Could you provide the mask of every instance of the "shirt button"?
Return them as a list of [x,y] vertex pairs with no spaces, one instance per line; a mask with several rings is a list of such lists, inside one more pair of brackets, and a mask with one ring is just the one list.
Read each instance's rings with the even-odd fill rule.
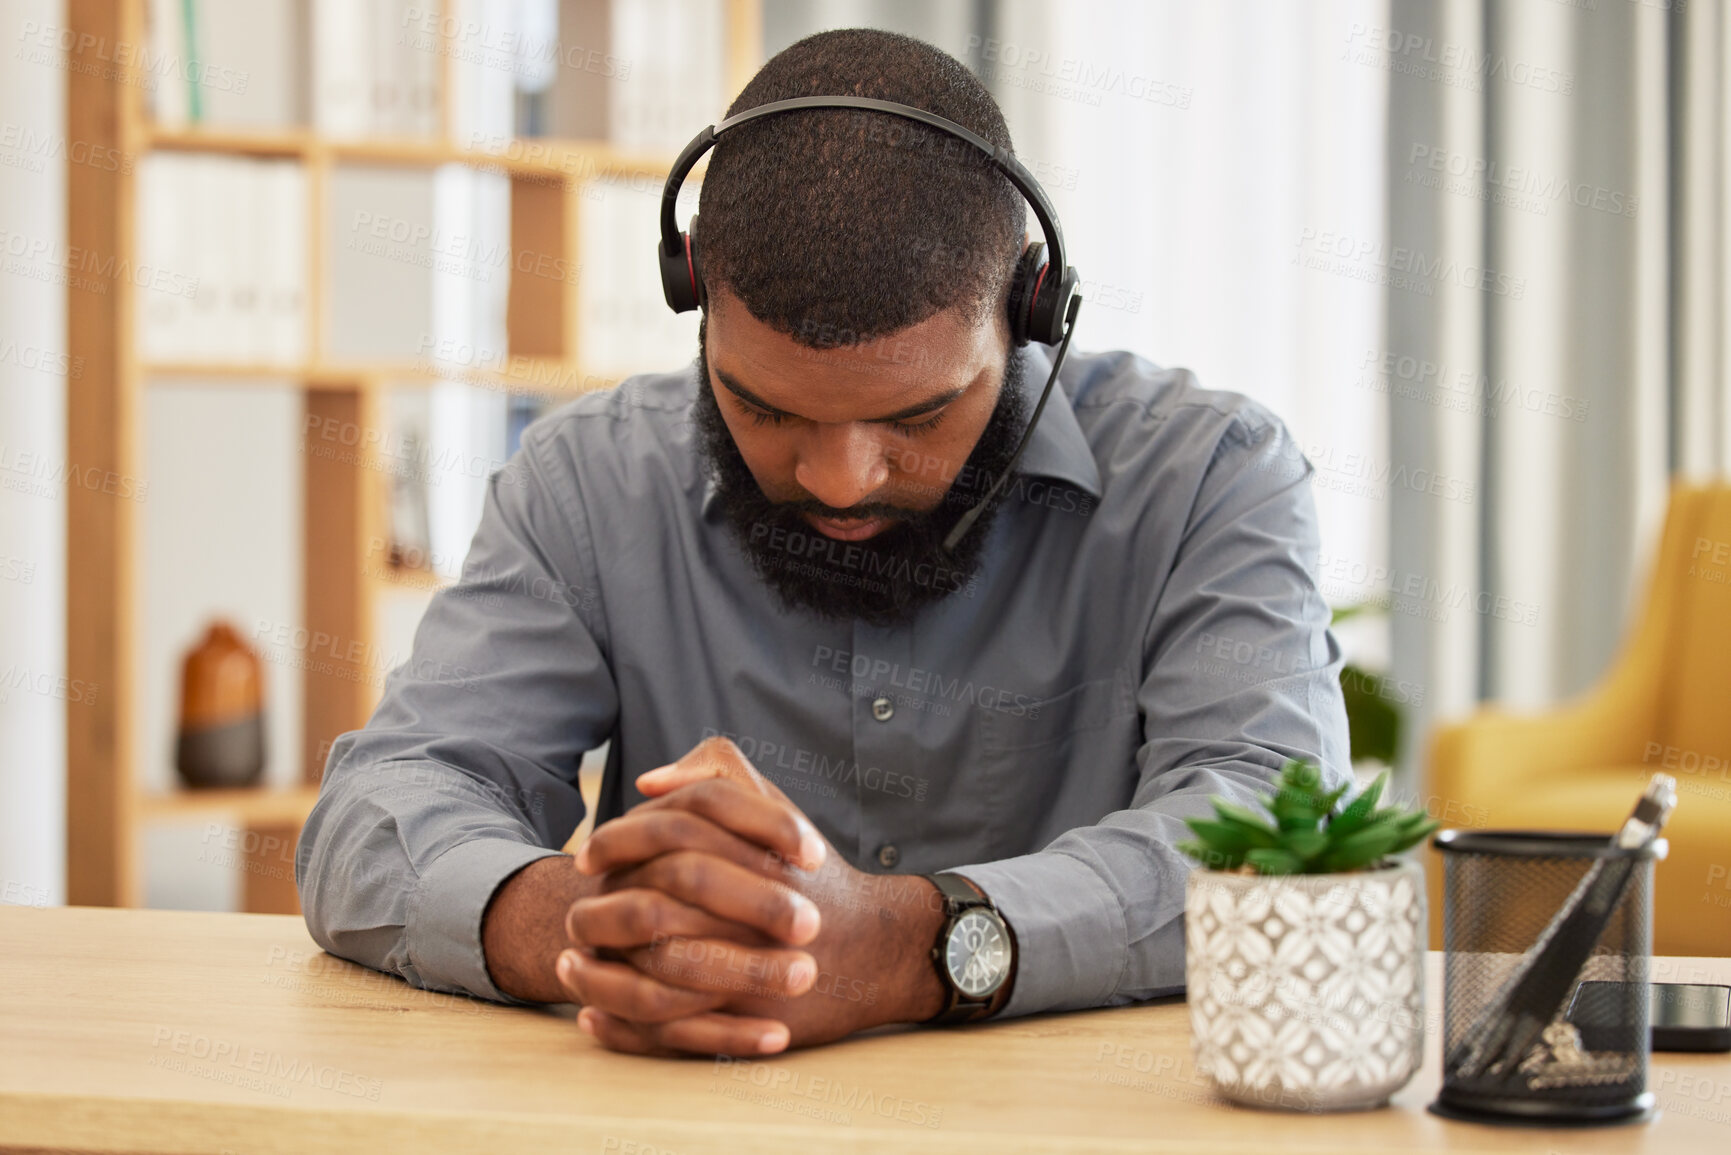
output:
[[872,712],[875,719],[881,722],[885,722],[891,719],[894,713],[894,704],[888,697],[879,697],[872,702]]
[[885,844],[877,851],[877,859],[880,865],[886,869],[894,868],[899,861],[899,849],[893,844]]

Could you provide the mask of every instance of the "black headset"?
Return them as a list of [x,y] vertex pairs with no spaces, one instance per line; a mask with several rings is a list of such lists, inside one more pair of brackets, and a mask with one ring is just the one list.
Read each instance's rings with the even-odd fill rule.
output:
[[[716,144],[721,135],[743,124],[772,115],[814,109],[855,109],[877,112],[923,123],[974,147],[1024,195],[1041,227],[1046,241],[1029,244],[1020,258],[1008,298],[1010,331],[1016,347],[1032,341],[1058,346],[1049,378],[1014,456],[986,496],[963,515],[943,542],[950,551],[1008,481],[1028,444],[1066,356],[1081,302],[1076,271],[1065,263],[1062,230],[1049,200],[1035,178],[1010,151],[945,118],[912,106],[872,98],[845,96],[816,96],[781,100],[753,107],[702,130],[679,154],[667,178],[662,195],[658,260],[666,304],[677,314],[706,306],[701,257],[690,233],[678,230],[675,205],[682,182],[700,157]],[[1054,267],[1062,271],[1058,276],[1049,275]]]

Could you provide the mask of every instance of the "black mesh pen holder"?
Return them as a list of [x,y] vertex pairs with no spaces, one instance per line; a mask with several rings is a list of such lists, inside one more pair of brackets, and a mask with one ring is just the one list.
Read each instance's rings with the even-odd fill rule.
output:
[[1447,1117],[1549,1126],[1633,1121],[1650,1115],[1655,1097],[1647,1090],[1650,1051],[1648,990],[1654,862],[1666,853],[1664,839],[1638,850],[1614,847],[1607,836],[1523,831],[1444,831],[1434,842],[1443,853],[1444,969],[1443,1084],[1432,1110]]

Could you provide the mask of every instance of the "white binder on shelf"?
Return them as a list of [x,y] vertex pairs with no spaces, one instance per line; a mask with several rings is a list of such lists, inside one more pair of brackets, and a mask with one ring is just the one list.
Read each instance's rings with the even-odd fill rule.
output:
[[367,135],[372,130],[371,87],[373,28],[368,7],[353,0],[312,0],[311,20],[312,66],[312,118],[315,131],[325,135],[353,138]]

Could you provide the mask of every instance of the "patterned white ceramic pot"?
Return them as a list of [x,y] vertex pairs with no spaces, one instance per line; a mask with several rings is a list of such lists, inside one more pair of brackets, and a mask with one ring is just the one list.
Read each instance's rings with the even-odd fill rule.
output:
[[1338,874],[1274,876],[1193,870],[1187,883],[1186,926],[1188,998],[1197,1063],[1225,1098],[1248,1105],[1315,1111],[1380,1107],[1421,1066],[1424,1031],[1423,967],[1426,929],[1422,868],[1404,861],[1382,869]]

